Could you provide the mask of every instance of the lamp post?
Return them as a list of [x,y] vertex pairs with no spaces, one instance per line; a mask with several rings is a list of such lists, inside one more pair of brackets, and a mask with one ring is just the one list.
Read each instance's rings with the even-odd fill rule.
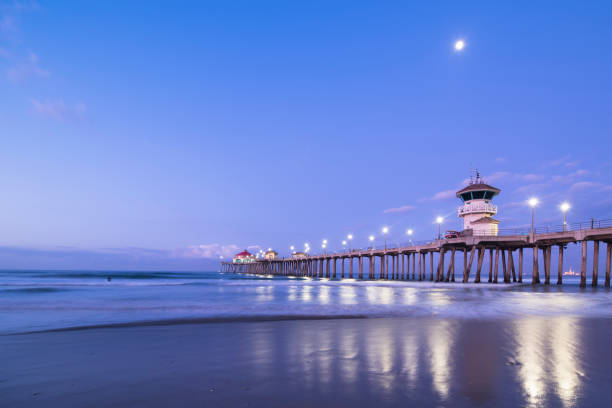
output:
[[325,252],[326,245],[325,241],[322,245],[322,246],[323,255],[327,254]]
[[567,211],[571,208],[569,203],[565,202],[560,205],[560,208],[563,213],[563,232],[567,231],[566,230],[566,215]]
[[537,198],[534,197],[529,199],[528,203],[531,207],[532,211],[531,212],[531,231],[532,235],[535,233],[534,224],[535,211],[535,207],[538,205],[539,201]]
[[436,218],[436,222],[438,225],[438,240],[442,239],[441,238],[441,225],[443,221],[443,217],[439,216]]
[[374,249],[374,241],[375,237],[372,235],[370,235],[369,238],[369,240],[371,244],[371,249]]
[[412,229],[408,229],[406,232],[406,233],[409,237],[409,241],[411,244],[412,240],[413,231]]
[[386,251],[387,247],[387,241],[386,236],[389,230],[389,228],[385,226],[385,227],[382,228],[382,232],[384,237],[384,248]]
[[348,246],[349,252],[351,251],[351,247],[350,242],[351,241],[353,240],[353,236],[352,234],[348,234],[347,237],[348,242]]
[[344,251],[346,252],[346,248],[347,242],[346,240],[343,240],[342,243]]

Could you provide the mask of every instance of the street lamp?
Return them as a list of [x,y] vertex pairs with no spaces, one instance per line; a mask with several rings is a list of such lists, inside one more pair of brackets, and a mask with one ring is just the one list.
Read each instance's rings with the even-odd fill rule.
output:
[[351,249],[350,245],[350,241],[354,240],[353,239],[353,235],[352,234],[348,234],[347,237],[347,238],[349,242],[348,241],[348,245],[349,253]]
[[566,202],[565,202],[560,205],[560,208],[563,213],[563,232],[567,231],[566,230],[566,215],[567,211],[571,208],[570,204]]
[[323,254],[325,255],[326,241],[325,243],[326,239],[322,245]]
[[440,216],[439,215],[436,219],[436,223],[438,224],[438,240],[442,239],[441,238],[441,225],[444,219]]
[[382,228],[382,232],[384,237],[384,248],[386,251],[387,247],[386,234],[388,233],[389,229],[389,228],[385,226],[385,227]]
[[406,233],[409,237],[409,241],[412,242],[413,229],[412,231],[412,229],[408,229],[406,232]]
[[372,235],[370,235],[369,238],[369,240],[371,244],[371,249],[375,248],[374,247],[374,241],[375,237]]
[[535,207],[539,204],[539,200],[537,198],[533,197],[528,200],[528,204],[530,205],[532,210],[531,229],[531,233],[534,234],[534,221]]
[[346,252],[346,249],[347,241],[345,240],[343,240],[342,243],[344,249]]

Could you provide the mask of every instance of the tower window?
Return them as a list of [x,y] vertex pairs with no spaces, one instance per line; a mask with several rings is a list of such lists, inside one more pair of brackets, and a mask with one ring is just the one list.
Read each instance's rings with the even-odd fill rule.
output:
[[485,197],[485,191],[473,191],[472,194],[474,199],[484,199]]

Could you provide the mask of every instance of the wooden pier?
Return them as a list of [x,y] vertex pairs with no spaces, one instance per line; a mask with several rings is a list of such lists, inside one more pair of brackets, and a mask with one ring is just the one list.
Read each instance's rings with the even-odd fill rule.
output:
[[[584,228],[567,231],[491,236],[473,236],[436,240],[426,243],[389,248],[376,248],[358,249],[337,253],[313,255],[301,258],[288,258],[269,260],[259,260],[247,263],[222,262],[222,272],[338,279],[397,280],[448,282],[460,281],[464,283],[470,282],[473,274],[475,284],[485,280],[495,283],[523,282],[525,250],[532,251],[533,256],[532,273],[532,284],[540,284],[543,271],[543,284],[551,284],[551,260],[554,246],[558,254],[558,266],[556,284],[562,284],[564,247],[570,243],[581,244],[580,287],[587,287],[587,272],[588,242],[593,242],[593,263],[591,285],[598,286],[600,242],[606,243],[604,287],[609,287],[612,250],[612,225],[591,222]],[[456,268],[455,260],[457,252],[463,253],[463,269]],[[488,251],[489,271],[481,271]],[[542,257],[544,269],[540,271],[539,256]]]

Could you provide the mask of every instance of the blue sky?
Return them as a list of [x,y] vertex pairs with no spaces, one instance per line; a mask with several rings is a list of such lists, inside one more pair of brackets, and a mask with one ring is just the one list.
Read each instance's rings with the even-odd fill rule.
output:
[[[43,251],[45,260],[26,266],[45,267],[55,252],[69,268],[75,253],[92,257],[131,256],[130,267],[189,263],[193,265],[251,246],[274,247],[285,253],[290,245],[317,244],[325,237],[333,248],[350,232],[359,246],[388,224],[391,240],[403,241],[406,228],[414,228],[416,239],[430,239],[437,231],[433,219],[442,213],[447,229],[459,229],[454,194],[475,166],[502,192],[498,199],[501,228],[522,226],[530,222],[525,200],[535,194],[542,202],[537,213],[537,224],[560,224],[559,202],[571,201],[570,221],[612,217],[612,163],[610,159],[612,72],[612,5],[608,2],[422,2],[229,2],[62,2],[0,1],[0,177],[3,193],[0,202],[0,244],[6,265],[18,265],[19,251]],[[461,37],[467,44],[461,53],[454,52],[452,43]]]

